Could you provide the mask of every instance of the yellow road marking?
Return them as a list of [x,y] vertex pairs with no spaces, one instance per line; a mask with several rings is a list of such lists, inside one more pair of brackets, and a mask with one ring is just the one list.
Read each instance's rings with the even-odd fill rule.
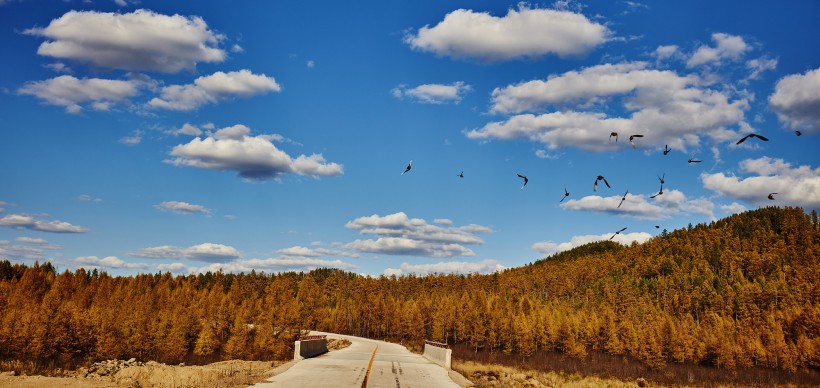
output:
[[366,388],[369,377],[371,370],[372,364],[375,357],[375,355],[378,349],[378,345],[374,350],[368,365],[365,377],[361,387]]

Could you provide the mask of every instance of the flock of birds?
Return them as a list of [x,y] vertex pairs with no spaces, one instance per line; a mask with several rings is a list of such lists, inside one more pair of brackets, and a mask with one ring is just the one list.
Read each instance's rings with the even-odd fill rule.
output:
[[[750,133],[745,136],[736,142],[736,146],[751,138],[757,138],[763,141],[769,141],[769,139],[761,135],[754,133]],[[612,188],[604,176],[598,175],[595,180],[593,186],[593,191],[597,192],[598,188],[598,182],[603,181],[607,188]],[[655,198],[663,194],[663,186],[665,183],[665,172],[662,176],[658,176],[660,183],[660,188],[658,192],[648,198]],[[629,137],[629,141],[633,149],[638,147],[633,140],[644,137],[642,134],[634,134]],[[520,189],[523,190],[529,181],[528,177],[519,173],[517,176],[523,180],[523,184]],[[618,209],[626,200],[629,190],[627,189],[617,207]],[[618,132],[611,132],[609,138],[610,143],[614,137],[616,143],[618,140]],[[402,175],[411,171],[412,167],[412,159],[401,174]],[[564,185],[564,194],[559,203],[566,199],[570,194]],[[624,227],[613,234],[609,240],[611,240],[616,236],[628,228]],[[688,163],[699,163],[703,161],[689,157]],[[774,195],[779,194],[776,192],[768,194],[767,198],[770,200],[775,200]],[[667,155],[671,150],[666,144],[662,155]],[[462,171],[456,176],[464,179],[464,172]],[[798,129],[794,132],[798,136],[803,135]],[[656,229],[660,228],[659,224],[654,226]]]

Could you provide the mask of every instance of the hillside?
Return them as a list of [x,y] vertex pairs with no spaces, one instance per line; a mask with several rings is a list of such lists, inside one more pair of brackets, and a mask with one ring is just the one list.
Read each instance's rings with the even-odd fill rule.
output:
[[607,241],[589,244],[524,266],[489,275],[437,275],[370,278],[327,268],[304,274],[209,274],[174,276],[167,273],[120,277],[82,270],[58,273],[50,264],[28,266],[0,261],[0,367],[10,369],[11,360],[23,361],[31,369],[85,365],[98,360],[119,358],[197,364],[231,358],[266,360],[290,357],[293,338],[306,328],[419,344],[424,339],[464,344],[475,351],[483,350],[518,355],[524,360],[540,351],[555,350],[573,358],[585,358],[591,351],[632,357],[654,368],[681,362],[726,368],[753,367],[792,371],[804,369],[816,370],[820,364],[820,297],[817,280],[820,273],[820,228],[817,217],[798,208],[764,208],[658,236],[641,245],[625,247]]

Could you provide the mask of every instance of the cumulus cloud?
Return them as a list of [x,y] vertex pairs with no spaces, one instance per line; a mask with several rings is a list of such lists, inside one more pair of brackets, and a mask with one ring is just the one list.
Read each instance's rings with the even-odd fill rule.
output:
[[746,207],[736,202],[732,202],[731,204],[727,205],[721,205],[720,208],[725,214],[733,214],[740,213],[746,211]]
[[210,214],[210,210],[202,205],[198,205],[185,202],[177,201],[164,201],[159,204],[155,205],[156,208],[163,211],[169,211],[178,214]]
[[482,274],[486,274],[501,271],[506,268],[496,260],[487,259],[479,262],[461,262],[457,261],[445,262],[440,262],[432,264],[411,264],[404,261],[398,269],[392,268],[388,268],[382,273],[386,276],[408,274],[412,273],[422,275],[433,274],[437,273],[442,274],[448,273],[465,274],[475,273]]
[[375,215],[354,219],[346,224],[347,228],[357,230],[362,234],[372,234],[378,236],[378,239],[356,240],[345,245],[344,248],[362,252],[377,253],[392,255],[400,255],[434,257],[474,256],[474,252],[463,245],[478,244],[484,243],[476,234],[493,232],[490,228],[478,225],[468,225],[459,227],[451,226],[440,226],[428,224],[425,220],[417,218],[410,219],[405,213],[401,212],[383,216]]
[[411,98],[416,102],[432,104],[442,104],[451,102],[457,104],[461,101],[464,94],[472,90],[472,87],[461,81],[458,81],[448,85],[440,84],[424,84],[413,88],[409,88],[404,85],[400,85],[392,90],[392,94],[398,98],[407,97]]
[[[763,157],[756,159],[747,159],[740,162],[739,167],[741,172],[750,176],[743,178],[734,175],[701,173],[700,178],[705,188],[712,190],[727,198],[736,199],[759,205],[783,205],[800,206],[806,209],[820,209],[820,167],[816,168],[806,165],[795,167],[779,158]],[[768,193],[778,192],[773,201],[767,199]]]
[[188,123],[183,123],[182,127],[170,130],[165,133],[177,136],[182,135],[195,136],[199,136],[202,134],[202,130],[196,126]]
[[82,256],[74,259],[74,262],[80,267],[91,269],[107,269],[111,268],[116,269],[146,269],[150,267],[147,264],[141,263],[135,263],[127,262],[115,256],[108,256],[103,258],[99,258],[96,256]]
[[[626,144],[608,141],[609,132],[646,135],[637,143],[639,148],[659,149],[668,144],[670,148],[684,151],[688,147],[697,147],[703,135],[718,139],[731,132],[727,126],[744,124],[744,114],[750,104],[743,96],[732,101],[727,92],[702,88],[703,81],[694,75],[680,76],[674,72],[649,69],[645,62],[598,65],[578,71],[571,71],[543,80],[530,81],[497,89],[493,92],[492,112],[506,114],[537,111],[553,105],[561,110],[543,114],[517,114],[503,121],[487,123],[484,127],[465,132],[468,138],[479,140],[500,139],[504,140],[525,139],[544,144],[550,149],[573,147],[599,152],[623,148]],[[591,105],[608,103],[614,97],[620,97],[624,110],[632,114],[628,117],[610,117],[604,112],[589,111]]]
[[658,46],[655,50],[653,54],[658,61],[663,61],[667,59],[673,59],[678,58],[681,54],[678,45],[665,45],[663,46]]
[[322,268],[335,268],[346,271],[357,271],[357,266],[338,260],[326,260],[314,258],[300,257],[277,257],[279,258],[239,260],[223,263],[215,263],[196,269],[196,272],[200,273],[221,271],[235,273],[243,272],[248,273],[254,270],[258,272],[263,271],[270,273],[277,272],[308,272],[315,269]]
[[648,240],[652,237],[649,233],[644,232],[622,233],[613,236],[613,233],[597,235],[585,235],[573,236],[568,242],[556,243],[550,241],[546,242],[539,242],[532,245],[532,249],[538,251],[541,255],[546,256],[569,250],[582,245],[597,241],[610,240],[619,243],[623,245],[629,245],[633,242],[642,243]]
[[646,194],[628,194],[625,201],[618,207],[621,202],[622,196],[618,195],[609,197],[587,196],[577,200],[573,199],[561,204],[562,208],[569,210],[598,212],[640,219],[654,220],[669,219],[676,214],[683,213],[701,214],[711,219],[713,218],[714,204],[706,198],[688,199],[680,190],[667,190],[662,194],[651,200]]
[[128,253],[129,256],[136,257],[162,259],[185,259],[197,261],[221,263],[240,258],[240,253],[233,247],[221,244],[207,243],[204,243],[186,248],[171,246],[165,246],[151,247]]
[[137,145],[141,143],[142,139],[143,131],[139,130],[137,130],[133,132],[131,136],[127,136],[123,137],[119,140],[120,143],[131,146]]
[[434,53],[438,55],[487,61],[504,61],[522,58],[535,58],[550,54],[566,57],[586,54],[609,39],[612,33],[606,26],[591,21],[582,14],[563,10],[535,9],[520,5],[518,10],[510,9],[505,17],[497,17],[485,12],[476,12],[472,10],[460,9],[448,13],[443,20],[433,27],[425,26],[421,28],[414,34],[408,34],[404,41],[414,49]]
[[54,233],[83,233],[87,231],[87,229],[80,226],[73,225],[67,222],[59,221],[50,221],[38,220],[33,216],[22,214],[8,214],[0,219],[0,226],[2,226]]
[[776,113],[782,123],[792,129],[800,129],[814,133],[820,132],[820,68],[808,71],[804,74],[793,74],[784,77],[777,82],[774,93],[768,98],[769,105]]
[[177,166],[185,166],[219,170],[235,171],[243,178],[251,180],[261,180],[277,178],[289,173],[313,177],[342,175],[344,166],[336,163],[326,162],[322,154],[302,155],[294,159],[271,142],[277,138],[267,135],[250,136],[250,129],[243,125],[234,125],[220,130],[203,139],[199,137],[193,139],[188,143],[175,146],[169,154],[176,158],[166,161]]
[[39,55],[75,61],[100,68],[139,71],[177,72],[181,70],[193,71],[198,62],[222,62],[226,57],[227,53],[218,47],[223,37],[213,32],[202,18],[177,15],[169,16],[142,9],[126,14],[89,11],[70,11],[59,18],[52,20],[46,28],[33,28],[23,31],[27,34],[47,38],[36,51]]
[[740,36],[736,36],[723,33],[715,33],[711,36],[716,46],[712,47],[705,45],[701,45],[692,55],[687,61],[686,65],[690,68],[707,64],[720,64],[722,60],[739,60],[745,52],[749,51],[751,48]]
[[79,113],[84,109],[81,104],[90,103],[90,107],[95,110],[106,111],[110,109],[110,104],[127,104],[129,98],[138,94],[138,84],[132,80],[127,81],[95,78],[85,78],[81,79],[68,75],[64,75],[42,81],[28,82],[18,90],[18,94],[35,96],[48,104],[65,107],[67,113]]
[[160,97],[155,97],[148,102],[149,106],[156,108],[183,111],[194,110],[206,104],[214,103],[235,97],[245,97],[272,92],[278,92],[282,89],[274,79],[263,74],[254,74],[248,70],[244,69],[239,71],[225,72],[219,71],[211,75],[196,78],[193,84],[181,85],[173,85],[162,88]]

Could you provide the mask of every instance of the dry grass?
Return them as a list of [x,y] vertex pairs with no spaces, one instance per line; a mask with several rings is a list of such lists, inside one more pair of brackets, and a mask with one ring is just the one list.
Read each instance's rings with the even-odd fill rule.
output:
[[351,345],[351,342],[345,339],[341,339],[329,338],[328,337],[327,344],[328,351],[332,351],[342,349],[347,347]]
[[579,387],[638,387],[637,382],[626,382],[614,379],[603,379],[596,377],[586,377],[576,374],[568,374],[552,372],[544,372],[495,364],[480,364],[475,362],[453,360],[453,369],[465,376],[479,388],[488,387],[565,387],[570,388]]

